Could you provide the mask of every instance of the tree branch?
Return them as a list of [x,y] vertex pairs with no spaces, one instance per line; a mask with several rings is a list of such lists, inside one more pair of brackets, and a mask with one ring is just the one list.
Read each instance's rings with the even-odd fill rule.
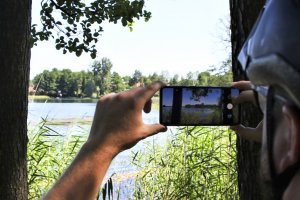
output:
[[55,6],[55,7],[63,12],[71,18],[74,18],[74,16],[69,13],[62,7],[57,4],[54,0],[50,0]]

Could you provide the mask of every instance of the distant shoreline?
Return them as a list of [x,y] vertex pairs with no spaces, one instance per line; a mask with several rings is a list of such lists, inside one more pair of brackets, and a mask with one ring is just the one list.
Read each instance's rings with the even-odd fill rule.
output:
[[45,100],[50,99],[50,97],[45,95],[38,95],[40,96],[34,95],[28,95],[28,100]]
[[30,100],[49,100],[49,99],[53,100],[57,99],[68,100],[98,100],[98,98],[84,97],[85,98],[73,97],[52,97],[45,95],[29,95],[28,98]]
[[47,121],[46,122],[47,125],[59,125],[76,124],[81,124],[81,125],[85,124],[87,125],[91,125],[93,120],[93,117],[90,117],[86,118],[71,118],[59,119],[55,119]]
[[[87,103],[95,103],[97,102],[99,98],[83,97],[85,98],[73,97],[65,97],[57,98],[51,97],[44,95],[38,95],[40,96],[34,95],[29,95],[28,98],[29,102],[32,103],[34,102],[39,103],[51,102],[58,103],[70,102]],[[153,108],[157,108],[158,110],[159,102],[159,97],[155,96],[156,97],[152,97],[152,104]]]

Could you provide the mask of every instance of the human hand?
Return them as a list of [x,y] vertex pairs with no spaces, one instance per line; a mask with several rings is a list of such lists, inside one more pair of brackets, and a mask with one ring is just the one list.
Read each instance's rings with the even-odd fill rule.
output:
[[45,199],[95,199],[101,183],[113,158],[121,151],[129,148],[133,146],[142,139],[159,132],[166,131],[166,127],[160,124],[144,124],[142,118],[142,110],[148,114],[151,110],[151,98],[164,84],[161,82],[157,82],[145,87],[140,87],[116,94],[112,93],[104,96],[98,101],[92,126],[90,134],[88,139],[64,174],[46,195]]
[[[248,102],[252,103],[258,107],[254,92],[251,87],[250,81],[240,81],[238,82],[233,82],[232,87],[236,88],[242,91],[238,97],[234,99],[233,100],[233,104],[236,105]],[[237,133],[241,138],[252,141],[261,142],[262,138],[263,125],[263,121],[261,121],[257,126],[256,128],[246,127],[242,125],[232,126],[229,128],[231,129]]]
[[262,139],[263,125],[263,121],[261,121],[257,126],[256,128],[246,127],[242,125],[231,126],[230,129],[231,129],[237,133],[241,138],[251,141],[260,142],[261,144]]
[[167,130],[166,126],[159,124],[144,124],[142,117],[142,110],[148,114],[151,110],[151,98],[160,88],[165,85],[161,82],[156,82],[148,86],[135,88],[121,93],[112,93],[104,96],[98,101],[91,131],[87,142],[95,149],[99,149],[107,151],[114,156],[123,150],[130,148],[136,144],[139,141],[147,137],[155,134],[159,132],[163,132]]
[[239,82],[234,82],[232,83],[232,87],[236,88],[240,90],[241,90],[241,92],[239,96],[237,98],[233,99],[233,103],[234,105],[238,105],[244,103],[252,103],[257,106],[258,106],[256,101],[254,91],[252,90],[250,81],[237,81]]

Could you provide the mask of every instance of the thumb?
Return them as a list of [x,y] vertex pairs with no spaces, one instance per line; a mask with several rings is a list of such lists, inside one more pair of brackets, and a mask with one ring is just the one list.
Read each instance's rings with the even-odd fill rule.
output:
[[253,103],[255,106],[256,104],[256,99],[253,91],[252,90],[248,90],[246,91],[242,91],[239,95],[238,97],[234,98],[233,99],[233,104],[236,105],[248,102]]
[[145,131],[147,135],[146,137],[154,135],[161,132],[165,132],[167,131],[167,127],[161,124],[152,124],[150,125],[145,125]]

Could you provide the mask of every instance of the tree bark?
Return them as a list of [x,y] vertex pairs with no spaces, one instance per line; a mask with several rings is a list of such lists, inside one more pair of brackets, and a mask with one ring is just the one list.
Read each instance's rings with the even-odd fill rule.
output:
[[[237,59],[240,50],[243,44],[250,32],[266,0],[230,0],[231,26],[232,57],[232,68],[234,81],[246,80],[245,74],[242,71]],[[238,181],[240,200],[249,200],[251,199],[256,200],[262,199],[262,192],[260,189],[259,171],[260,145],[258,144],[243,140],[238,137],[237,143],[238,175]],[[243,105],[241,113],[242,125],[254,127],[261,121],[262,117],[261,113],[252,105]]]
[[28,95],[29,76],[30,56],[30,38],[31,16],[31,0],[0,0],[0,6],[1,10],[0,17],[0,64],[1,68],[0,79],[0,154],[0,199],[8,200],[13,199],[23,200],[27,199],[28,194],[27,179],[27,164],[26,160],[27,138],[27,117]]

